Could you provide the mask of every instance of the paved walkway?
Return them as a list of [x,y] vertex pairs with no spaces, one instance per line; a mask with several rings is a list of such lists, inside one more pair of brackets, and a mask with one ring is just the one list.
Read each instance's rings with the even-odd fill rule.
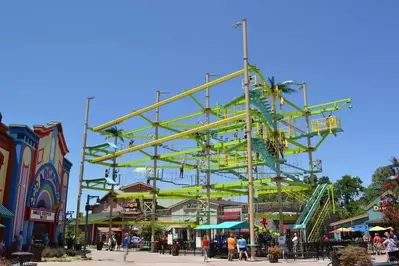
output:
[[[243,265],[248,264],[255,265],[261,265],[270,264],[269,262],[264,260],[253,262],[240,261],[236,260],[232,262],[220,259],[212,259],[207,263],[203,262],[203,257],[199,255],[195,256],[191,255],[184,256],[184,255],[179,256],[163,255],[157,253],[141,252],[131,251],[127,258],[127,262],[123,262],[123,252],[119,252],[99,251],[93,250],[91,255],[93,260],[89,261],[69,262],[60,263],[50,262],[39,263],[39,266],[57,266],[69,264],[75,266],[105,266],[124,265],[147,266],[166,266],[205,265],[214,266],[237,265]],[[299,260],[295,261],[291,260],[288,261],[280,260],[278,264],[282,266],[287,265],[307,265],[324,266],[328,264],[328,260],[323,261],[307,260]]]

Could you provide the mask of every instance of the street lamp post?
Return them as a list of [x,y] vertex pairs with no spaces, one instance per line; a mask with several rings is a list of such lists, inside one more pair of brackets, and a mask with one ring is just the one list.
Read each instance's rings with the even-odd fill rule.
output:
[[250,92],[249,75],[248,52],[247,29],[247,20],[244,18],[242,21],[235,24],[231,27],[236,28],[242,25],[243,33],[243,50],[244,72],[244,83],[246,110],[246,128],[245,132],[247,137],[247,162],[248,166],[247,170],[248,174],[248,212],[250,229],[250,236],[251,256],[251,260],[255,260],[255,249],[256,245],[255,243],[254,220],[254,188],[252,170],[252,133],[250,101]]
[[[210,215],[211,210],[210,207],[211,203],[210,199],[211,194],[210,193],[211,185],[211,181],[210,174],[211,176],[210,162],[211,164],[210,155],[210,150],[211,146],[210,139],[210,130],[207,131],[206,140],[206,157],[207,163],[206,178],[206,182],[207,204],[207,208],[206,212],[207,216],[206,215],[207,224],[210,225]],[[205,110],[206,116],[206,123],[209,124],[210,122],[210,115],[211,111],[210,104],[210,87],[206,88],[206,106]],[[216,74],[206,73],[205,80],[206,84],[210,82],[210,77],[213,77],[220,76]],[[210,238],[211,236],[211,230],[207,230],[207,234]]]
[[78,187],[78,193],[77,202],[76,215],[75,236],[75,241],[76,241],[79,229],[79,224],[80,204],[82,191],[82,187],[84,172],[85,154],[87,139],[87,134],[89,118],[90,102],[95,97],[91,96],[93,97],[87,97],[86,102],[85,120],[84,127],[83,135],[82,148],[82,156],[80,166],[79,180]]
[[98,205],[100,201],[100,200],[99,196],[95,196],[87,195],[87,198],[85,208],[86,213],[85,220],[84,245],[82,256],[84,258],[86,258],[86,248],[88,240],[88,221],[89,223],[88,215],[90,210],[92,210],[93,205],[90,205],[90,200],[95,198],[96,200],[97,198],[96,205]]

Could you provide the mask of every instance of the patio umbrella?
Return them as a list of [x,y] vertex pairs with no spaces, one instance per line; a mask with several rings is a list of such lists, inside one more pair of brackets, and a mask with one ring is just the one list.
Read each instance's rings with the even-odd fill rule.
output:
[[367,231],[367,227],[365,226],[354,226],[356,227],[352,227],[352,232],[365,232]]
[[347,228],[341,227],[343,228],[336,229],[332,231],[328,232],[331,233],[336,233],[347,232],[351,232],[352,230],[352,228]]
[[372,228],[368,230],[371,231],[383,231],[387,230],[387,229],[380,226],[374,226],[376,227],[372,227]]

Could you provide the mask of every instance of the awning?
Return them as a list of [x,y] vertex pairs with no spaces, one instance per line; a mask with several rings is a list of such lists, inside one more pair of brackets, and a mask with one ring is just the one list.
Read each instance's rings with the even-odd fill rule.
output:
[[[104,212],[100,213],[92,213],[88,215],[88,224],[96,224],[96,222],[109,221],[110,215],[109,217],[109,212]],[[112,214],[112,218],[114,219],[122,217],[120,216],[122,215],[118,212]],[[86,220],[86,216],[83,217],[79,219],[80,223],[80,225],[84,225]],[[74,225],[75,225],[75,221],[73,221],[69,224]]]
[[4,205],[0,204],[0,217],[7,218],[13,218],[14,216]]
[[217,225],[217,229],[248,229],[249,227],[249,223],[245,221],[238,221],[232,222],[228,221],[230,222],[224,222]]
[[196,230],[209,230],[218,229],[217,226],[218,225],[199,225],[201,226],[197,226],[197,227],[193,229]]

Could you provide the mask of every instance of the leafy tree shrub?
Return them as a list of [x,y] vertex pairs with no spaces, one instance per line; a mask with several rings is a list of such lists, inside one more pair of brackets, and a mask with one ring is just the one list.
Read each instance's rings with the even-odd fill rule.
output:
[[354,246],[346,246],[342,251],[340,258],[340,265],[345,266],[372,266],[371,256],[367,253],[366,249],[360,247]]

